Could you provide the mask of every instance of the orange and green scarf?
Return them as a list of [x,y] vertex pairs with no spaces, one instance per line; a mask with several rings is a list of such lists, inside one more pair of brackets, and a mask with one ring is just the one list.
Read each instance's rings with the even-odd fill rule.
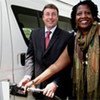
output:
[[[98,100],[98,99],[100,100],[100,84],[99,80],[100,80],[99,76],[100,72],[100,45],[99,40],[100,42],[99,38],[100,38],[99,34],[100,34],[98,30],[99,26],[97,22],[94,22],[90,30],[86,36],[85,36],[83,40],[82,35],[79,31],[78,31],[76,35],[75,41],[74,58],[73,76],[73,81],[74,95],[76,95],[77,100],[84,100],[83,97],[84,99],[84,94],[85,90],[85,88],[87,92],[85,93],[87,98],[87,100]],[[87,51],[85,55],[84,54],[84,51]],[[84,62],[84,57],[85,56],[85,60]],[[85,63],[85,67],[84,65]]]

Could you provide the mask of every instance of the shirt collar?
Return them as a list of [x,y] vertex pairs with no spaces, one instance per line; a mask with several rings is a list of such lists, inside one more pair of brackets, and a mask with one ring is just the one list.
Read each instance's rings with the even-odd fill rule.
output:
[[[51,31],[51,34],[53,34],[57,26],[53,27],[50,31]],[[46,26],[45,25],[45,34],[48,30]]]

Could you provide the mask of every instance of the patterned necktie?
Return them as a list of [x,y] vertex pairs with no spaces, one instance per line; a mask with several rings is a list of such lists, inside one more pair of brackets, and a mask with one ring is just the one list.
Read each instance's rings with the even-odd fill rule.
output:
[[50,37],[51,31],[47,31],[46,34],[47,34],[45,38],[45,44],[46,48],[47,48],[50,41]]

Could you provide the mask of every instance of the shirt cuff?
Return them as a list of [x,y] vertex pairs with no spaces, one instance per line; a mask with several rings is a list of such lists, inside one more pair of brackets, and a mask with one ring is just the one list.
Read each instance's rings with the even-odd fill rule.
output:
[[31,76],[29,75],[25,75],[24,78],[27,79],[31,80]]

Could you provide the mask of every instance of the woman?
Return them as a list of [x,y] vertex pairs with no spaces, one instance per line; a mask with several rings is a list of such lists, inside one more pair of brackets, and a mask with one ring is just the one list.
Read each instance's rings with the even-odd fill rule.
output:
[[[97,7],[92,1],[88,0],[84,1],[81,1],[76,5],[73,7],[71,15],[71,21],[72,27],[75,31],[76,32],[74,48],[74,53],[73,57],[74,61],[73,68],[72,73],[73,71],[73,93],[77,100],[84,100],[82,99],[89,100],[96,100],[100,99],[100,67],[99,69],[100,65],[100,27],[98,23],[99,20],[97,16],[98,16],[98,11]],[[64,51],[56,62],[53,64],[39,76],[31,82],[30,83],[34,82],[32,83],[38,84],[44,81],[59,71],[63,69],[66,65],[70,63],[70,58],[66,49]]]
[[72,20],[71,21],[73,29],[76,31],[75,43],[74,52],[74,58],[73,75],[73,84],[75,88],[74,87],[74,92],[78,100],[82,99],[86,99],[91,100],[100,98],[100,96],[98,90],[100,89],[99,86],[100,85],[99,80],[100,78],[99,78],[100,56],[100,25],[99,27],[98,22],[99,20],[97,16],[98,14],[97,6],[91,1],[87,0],[79,3],[75,6],[74,7],[72,12],[71,15]]

